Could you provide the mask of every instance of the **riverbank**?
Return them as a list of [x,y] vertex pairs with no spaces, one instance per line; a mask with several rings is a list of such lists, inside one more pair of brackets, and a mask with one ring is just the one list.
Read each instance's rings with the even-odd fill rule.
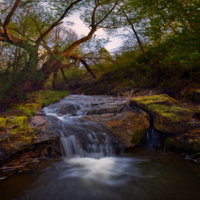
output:
[[[88,130],[97,131],[96,126],[100,127],[100,130],[109,135],[109,138],[112,138],[112,142],[114,153],[120,152],[121,150],[136,146],[141,143],[142,146],[145,146],[144,138],[150,143],[155,134],[150,136],[154,127],[158,134],[158,141],[151,147],[161,149],[170,149],[174,151],[179,151],[187,157],[200,162],[199,155],[200,150],[199,141],[199,122],[195,117],[193,110],[184,107],[184,104],[165,94],[163,95],[154,95],[134,97],[122,97],[96,96],[72,95],[69,99],[66,105],[63,100],[58,103],[50,105],[46,113],[53,112],[49,117],[46,117],[39,107],[34,117],[23,116],[10,117],[4,127],[4,131],[10,131],[9,137],[4,133],[6,139],[1,141],[1,152],[5,153],[0,160],[1,166],[0,170],[1,178],[9,176],[21,171],[27,171],[36,168],[43,163],[48,162],[53,159],[61,156],[60,146],[67,145],[66,148],[69,148],[71,142],[66,139],[67,144],[60,144],[60,136],[59,125],[60,121],[52,121],[51,115],[59,119],[63,117],[75,117],[74,120],[82,113],[87,116],[82,118],[82,122],[77,122],[76,126],[81,129],[74,129],[72,121],[64,125],[65,129],[70,133],[67,137],[76,133],[79,140],[84,143],[82,145],[84,151],[88,151],[87,145],[91,143],[87,138]],[[107,143],[104,136],[99,143],[103,145]],[[87,133],[84,134],[82,130],[87,128]],[[82,123],[89,123],[83,127]],[[96,123],[95,127],[90,123]],[[24,120],[23,123],[19,119]]]
[[[1,111],[0,116],[0,178],[6,177],[14,174],[22,170],[26,171],[31,169],[34,165],[36,169],[38,163],[42,160],[47,160],[57,156],[61,156],[59,144],[59,136],[55,134],[51,135],[48,130],[50,123],[46,120],[42,111],[42,107],[46,106],[52,103],[59,101],[59,99],[67,96],[69,92],[63,91],[52,91],[46,90],[32,93],[29,102],[23,102],[13,105],[5,110]],[[55,147],[51,144],[56,143]]]

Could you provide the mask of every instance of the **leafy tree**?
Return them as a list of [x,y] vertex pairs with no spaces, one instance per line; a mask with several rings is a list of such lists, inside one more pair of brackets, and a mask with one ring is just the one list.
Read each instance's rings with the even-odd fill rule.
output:
[[[42,1],[37,2],[28,0],[27,1],[15,0],[15,2],[8,6],[6,10],[5,7],[2,12],[2,20],[0,32],[0,41],[10,44],[23,49],[26,51],[29,57],[23,68],[18,74],[17,81],[19,86],[25,90],[23,91],[31,92],[42,88],[49,79],[52,73],[62,68],[66,68],[71,66],[77,62],[81,62],[92,75],[95,79],[95,76],[83,58],[73,52],[79,45],[91,39],[94,34],[102,25],[105,19],[115,10],[119,0],[105,1],[107,0],[75,0],[77,1],[68,0],[61,3],[50,1],[45,4],[45,8],[41,5]],[[45,40],[55,27],[59,26],[62,22],[62,20],[80,7],[85,7],[85,13],[82,17],[85,23],[89,25],[90,29],[89,34],[80,38],[76,38],[71,44],[65,45],[55,51],[52,51],[52,44],[48,44]],[[46,52],[48,55],[44,63],[40,67],[40,60]],[[25,24],[29,24],[28,26],[24,25],[24,29],[20,30],[20,23]],[[26,20],[22,21],[20,19],[21,15],[26,16]],[[65,63],[67,58],[70,63]],[[51,16],[50,13],[54,13]]]

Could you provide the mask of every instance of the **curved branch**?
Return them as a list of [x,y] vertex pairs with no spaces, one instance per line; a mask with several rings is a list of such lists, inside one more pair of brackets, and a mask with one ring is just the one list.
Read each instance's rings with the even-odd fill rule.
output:
[[37,40],[36,42],[36,46],[37,48],[40,44],[40,43],[43,39],[53,28],[63,22],[60,21],[63,20],[65,16],[66,16],[69,11],[73,6],[83,0],[78,0],[72,3],[67,7],[65,11],[60,18],[51,25],[51,27],[42,34],[40,36]]
[[69,54],[69,58],[73,59],[77,61],[77,60],[81,62],[87,70],[93,77],[95,80],[97,78],[92,71],[86,61],[83,57],[79,57],[76,55],[71,54],[70,56]]
[[127,20],[131,27],[133,32],[134,32],[135,36],[137,40],[141,50],[148,61],[149,61],[149,58],[144,48],[143,47],[140,39],[132,23],[128,17],[126,13],[122,7],[122,11]]
[[60,65],[59,69],[68,68],[77,63],[78,60],[77,60],[73,62],[72,63]]
[[6,19],[3,26],[4,28],[4,32],[6,36],[8,39],[8,40],[12,41],[12,39],[10,35],[8,26],[11,18],[12,18],[13,15],[20,1],[21,0],[16,0],[14,5],[10,12],[6,18]]
[[[92,38],[93,34],[96,32],[98,24],[100,24],[113,10],[116,6],[118,2],[118,0],[116,0],[116,3],[115,4],[105,16],[96,24],[95,23],[95,14],[97,9],[99,5],[101,4],[97,4],[95,7],[93,11],[93,13],[91,17],[92,22],[91,27],[92,28],[88,34],[88,35],[76,41],[72,44],[66,49],[64,51],[62,55],[64,57],[65,57],[70,54],[72,50],[76,48],[78,45],[87,41]],[[99,1],[97,2],[99,3]]]
[[22,36],[26,37],[28,40],[34,43],[35,43],[37,42],[33,40],[29,38],[29,37],[22,33],[18,30],[14,28],[10,28],[10,29],[15,31]]
[[117,5],[118,4],[118,0],[116,0],[116,3],[115,4],[109,11],[97,24],[98,25],[103,22],[114,9]]
[[96,5],[93,11],[92,16],[92,22],[91,27],[95,26],[95,15],[97,8],[101,5],[99,3],[97,4]]
[[96,30],[96,26],[94,26],[88,34],[88,35],[76,41],[72,44],[66,49],[64,51],[62,54],[63,57],[65,57],[70,54],[73,49],[74,49],[79,45],[87,41],[92,38],[93,34],[95,33],[97,29]]
[[94,79],[98,79],[97,78],[94,74],[90,68],[88,64],[87,64],[85,59],[81,58],[79,61],[84,65],[88,72],[92,75]]
[[69,85],[70,86],[72,86],[65,75],[64,71],[61,67],[60,69],[64,79]]

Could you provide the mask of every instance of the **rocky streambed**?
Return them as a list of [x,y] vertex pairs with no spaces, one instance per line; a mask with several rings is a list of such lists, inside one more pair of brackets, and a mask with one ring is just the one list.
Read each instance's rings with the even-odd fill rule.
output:
[[[185,152],[193,157],[197,160],[199,159],[200,145],[200,123],[194,117],[194,112],[190,109],[186,108],[183,104],[167,95],[158,95],[128,98],[122,97],[72,95],[60,101],[45,108],[42,113],[40,112],[29,121],[26,116],[4,116],[0,117],[1,126],[0,133],[1,138],[0,143],[0,178],[3,179],[19,172],[26,171],[37,168],[43,164],[53,159],[61,156],[61,152],[66,157],[71,157],[76,156],[101,158],[107,156],[111,156],[123,152],[125,149],[137,146],[139,144],[154,147],[161,149],[177,149]],[[147,145],[148,143],[155,142],[155,133],[157,136],[156,145]]]

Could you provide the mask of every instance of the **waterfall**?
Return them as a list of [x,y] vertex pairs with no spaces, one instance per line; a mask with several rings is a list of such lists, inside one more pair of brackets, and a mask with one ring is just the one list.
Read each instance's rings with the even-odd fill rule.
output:
[[[83,157],[95,158],[97,159],[105,157],[114,155],[115,151],[113,147],[116,146],[114,141],[110,139],[109,134],[105,132],[101,125],[86,121],[81,118],[89,114],[96,114],[100,113],[101,114],[111,110],[114,112],[118,109],[119,103],[114,97],[92,96],[77,95],[73,95],[61,100],[59,103],[53,104],[45,108],[44,107],[44,111],[49,118],[53,125],[53,129],[60,134],[61,151],[64,158]],[[121,99],[121,104],[125,103]]]
[[140,144],[142,145],[140,146],[143,146],[154,149],[161,149],[163,145],[163,141],[164,141],[162,138],[160,133],[156,131],[154,131],[156,130],[152,127],[146,134],[143,138]]
[[106,156],[111,156],[113,155],[113,151],[111,145],[110,145],[108,137],[106,137],[106,140],[104,145],[98,145],[98,139],[95,134],[96,133],[92,133],[95,135],[95,139],[92,139],[92,138],[91,134],[88,134],[88,136],[91,140],[92,144],[88,144],[86,150],[84,150],[81,146],[79,140],[75,137],[77,136],[73,135],[66,137],[62,137],[60,138],[61,144],[61,148],[62,154],[63,156],[68,158],[77,157],[89,157],[98,159]]

